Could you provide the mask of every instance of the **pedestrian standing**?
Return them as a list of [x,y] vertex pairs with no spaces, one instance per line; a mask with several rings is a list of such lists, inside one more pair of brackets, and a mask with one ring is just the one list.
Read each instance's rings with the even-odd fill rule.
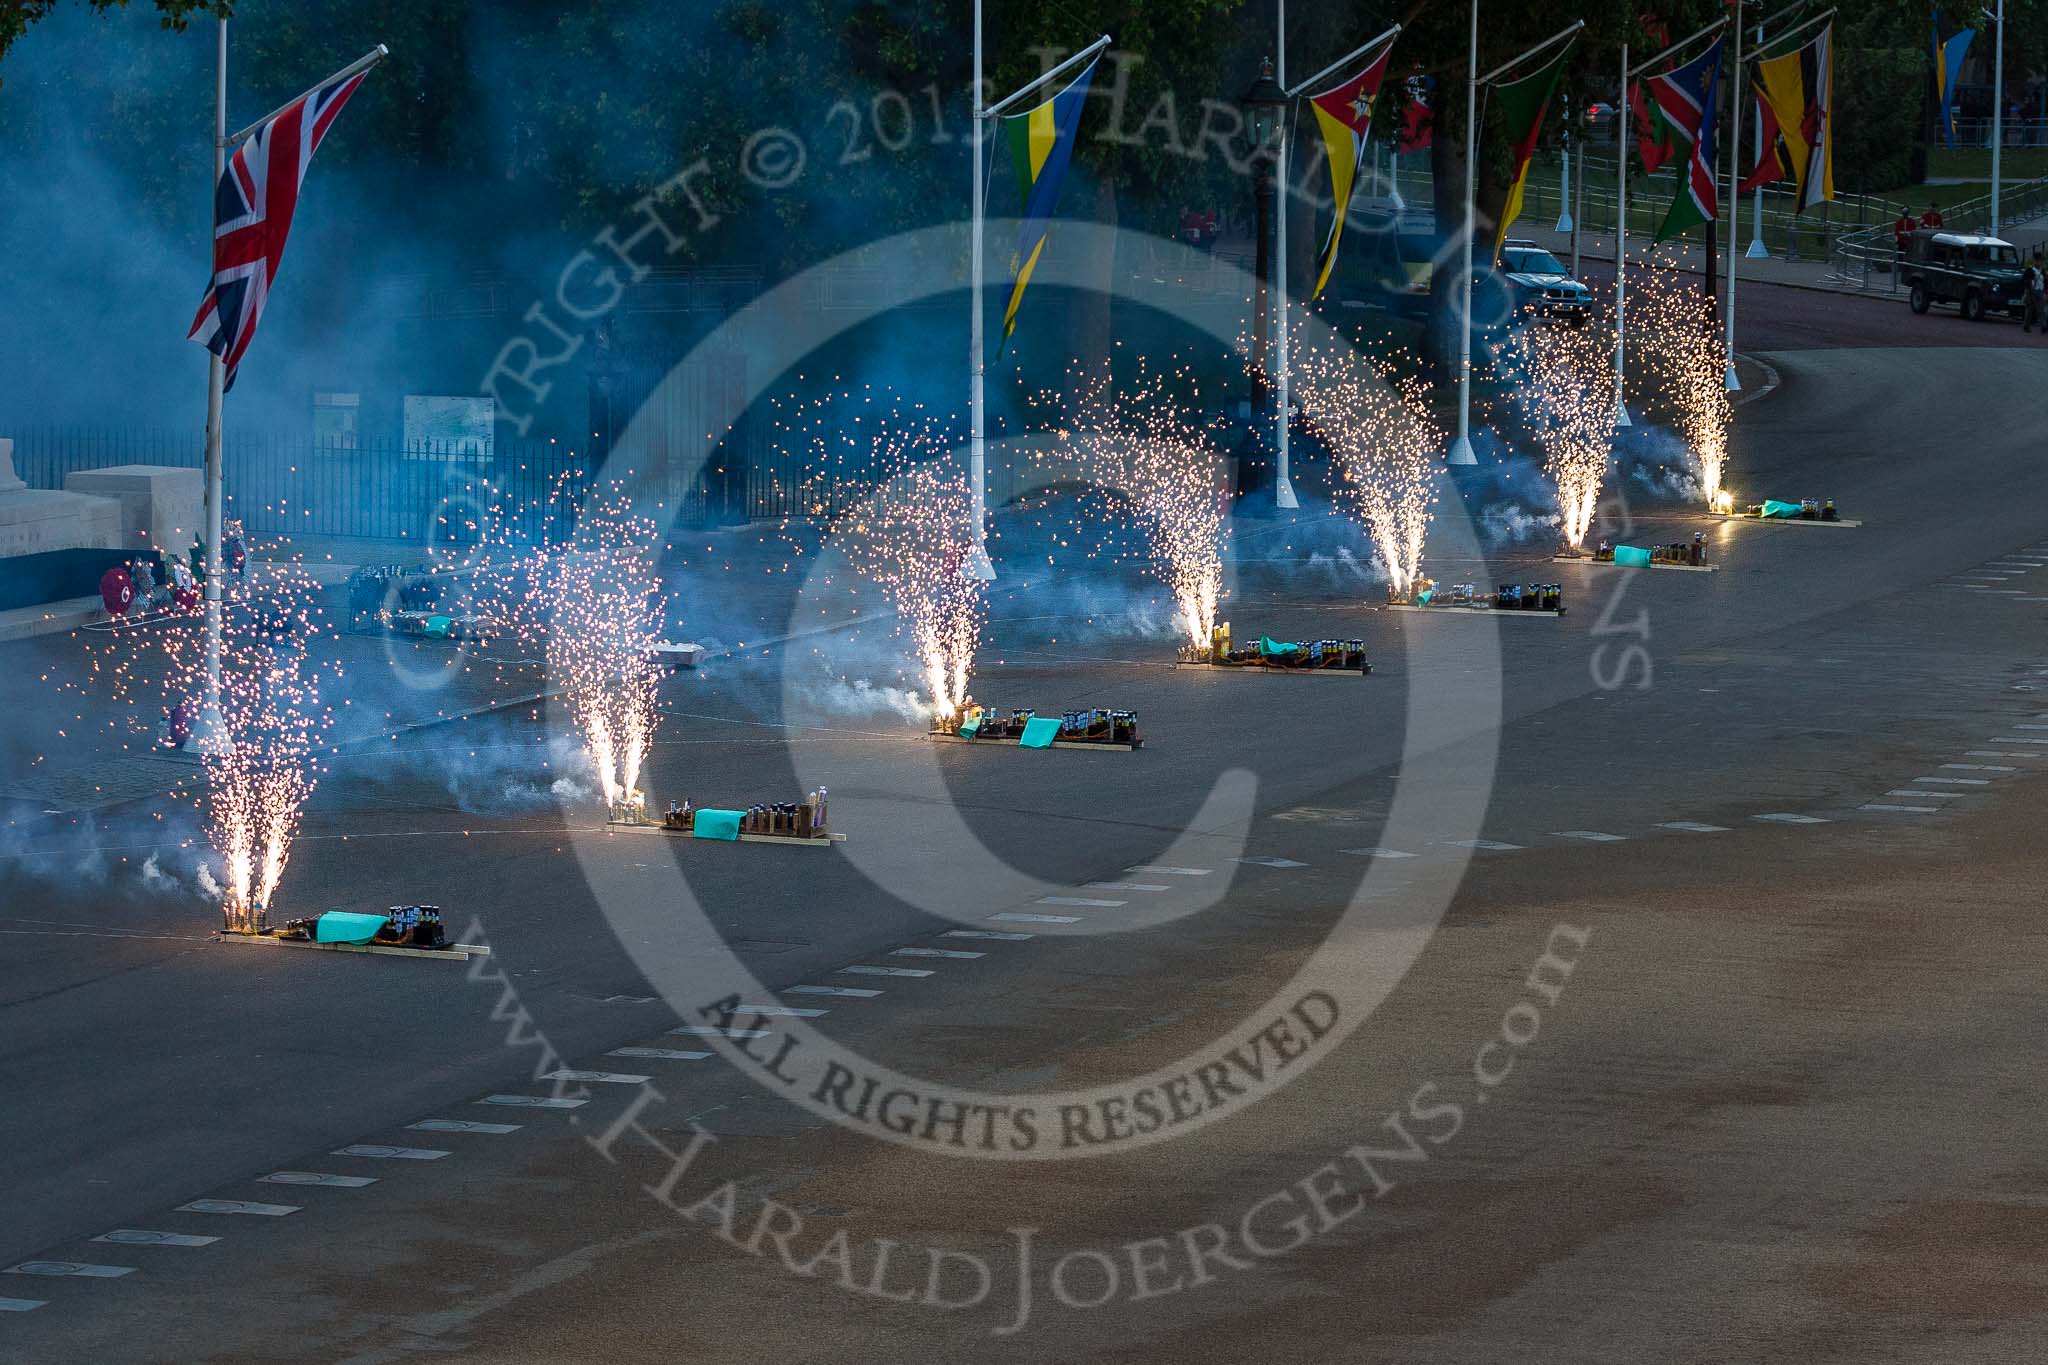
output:
[[1930,203],[1929,207],[1922,215],[1920,219],[1920,226],[1925,229],[1938,229],[1944,226],[1944,220],[1936,204]]
[[2035,252],[2023,277],[2023,331],[2031,333],[2037,324],[2042,327],[2044,335],[2048,335],[2048,273],[2044,273],[2043,255],[2039,252]]

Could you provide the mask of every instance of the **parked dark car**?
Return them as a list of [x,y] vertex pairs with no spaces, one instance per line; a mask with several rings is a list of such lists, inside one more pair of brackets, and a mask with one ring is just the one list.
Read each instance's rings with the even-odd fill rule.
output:
[[1592,293],[1584,284],[1570,277],[1564,266],[1552,253],[1525,239],[1508,239],[1499,254],[1499,270],[1512,288],[1516,304],[1524,313],[1546,318],[1558,317],[1575,326],[1585,326],[1592,312]]
[[1901,268],[1901,281],[1908,286],[1910,306],[1915,313],[1925,313],[1933,303],[1956,305],[1965,319],[1980,320],[1995,312],[2017,317],[2023,313],[2023,277],[2019,252],[2015,245],[1993,237],[1924,229],[1911,234]]

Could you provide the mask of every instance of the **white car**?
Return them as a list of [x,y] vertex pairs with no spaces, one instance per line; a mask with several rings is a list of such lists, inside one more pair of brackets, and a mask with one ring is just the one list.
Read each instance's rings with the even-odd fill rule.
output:
[[1586,285],[1571,278],[1562,263],[1550,252],[1525,239],[1510,239],[1501,247],[1498,270],[1512,289],[1517,306],[1524,312],[1545,317],[1560,317],[1576,326],[1582,326],[1590,319],[1593,295]]

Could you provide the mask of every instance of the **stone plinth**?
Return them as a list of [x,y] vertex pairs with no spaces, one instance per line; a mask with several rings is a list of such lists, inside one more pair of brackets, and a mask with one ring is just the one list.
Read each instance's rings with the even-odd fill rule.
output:
[[0,492],[19,490],[26,487],[25,481],[17,476],[12,466],[13,442],[12,438],[0,438]]
[[121,546],[136,549],[157,549],[170,556],[183,555],[199,533],[203,507],[203,472],[195,468],[129,464],[71,473],[65,477],[66,495],[81,494],[111,501],[119,510]]
[[20,488],[0,492],[0,558],[74,549],[121,549],[128,545],[123,535],[123,510],[119,501],[77,493]]

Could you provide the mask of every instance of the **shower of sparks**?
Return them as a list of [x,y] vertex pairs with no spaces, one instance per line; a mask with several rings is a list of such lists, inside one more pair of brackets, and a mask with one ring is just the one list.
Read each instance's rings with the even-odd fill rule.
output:
[[1532,323],[1519,330],[1516,356],[1525,372],[1518,390],[1522,415],[1543,452],[1544,468],[1554,482],[1565,543],[1575,549],[1581,547],[1589,530],[1612,453],[1617,420],[1613,358],[1607,335],[1599,327],[1570,328],[1553,324]]
[[1328,447],[1342,476],[1339,495],[1366,528],[1393,596],[1406,596],[1416,583],[1437,496],[1436,468],[1446,439],[1431,415],[1428,385],[1421,379],[1397,374],[1389,363],[1348,347],[1297,344],[1290,367],[1305,426]]
[[[203,874],[201,884],[218,892],[227,929],[246,933],[264,927],[306,805],[322,775],[321,742],[332,716],[320,693],[326,679],[340,676],[338,667],[323,672],[312,652],[325,630],[316,581],[295,561],[262,557],[262,548],[252,546],[244,577],[226,576],[223,588],[218,731],[201,752],[198,790],[179,788],[203,813],[205,835],[219,861],[222,875]],[[134,706],[134,720],[152,724],[158,710],[202,726],[208,687],[205,613],[116,618],[106,643],[94,649],[93,670],[111,680],[114,697]]]
[[1732,403],[1726,388],[1727,353],[1713,302],[1686,272],[1665,270],[1644,272],[1643,283],[1630,282],[1628,336],[1631,353],[1643,359],[1637,375],[1648,381],[1648,394],[1674,410],[1678,427],[1694,457],[1703,496],[1709,508],[1715,506],[1723,485]]
[[893,468],[893,476],[880,483],[862,505],[843,512],[832,527],[831,538],[859,574],[882,587],[898,616],[898,632],[910,640],[934,716],[954,718],[968,701],[967,688],[985,614],[985,583],[962,572],[975,544],[970,491],[965,480],[947,464],[932,458],[923,426],[898,431],[883,424],[866,434],[877,468]]
[[1188,376],[1153,372],[1141,362],[1134,381],[1119,387],[1107,375],[1091,379],[1076,373],[1066,394],[1040,396],[1033,405],[1060,408],[1056,452],[1077,455],[1080,471],[1090,484],[1107,491],[1145,523],[1152,567],[1174,595],[1179,621],[1192,646],[1205,649],[1212,639],[1222,582],[1222,541],[1228,493],[1224,459],[1184,404],[1199,400]]
[[[564,690],[564,700],[609,807],[636,807],[641,801],[640,776],[655,737],[661,670],[652,651],[661,641],[666,609],[655,559],[660,543],[655,521],[633,511],[629,501],[615,489],[589,491],[580,509],[573,538],[540,554],[532,571],[532,592],[519,616],[528,640],[544,647],[551,679]],[[567,487],[557,490],[558,499],[570,496]]]

